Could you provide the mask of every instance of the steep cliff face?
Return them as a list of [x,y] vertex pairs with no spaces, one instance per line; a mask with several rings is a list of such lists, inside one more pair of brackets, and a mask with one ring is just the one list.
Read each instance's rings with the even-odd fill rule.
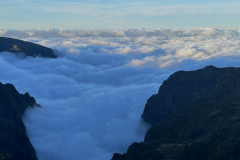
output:
[[40,106],[36,102],[34,98],[27,93],[23,94],[19,94],[13,85],[9,84],[5,84],[5,85],[0,82],[0,159],[27,160],[37,160],[35,155],[35,151],[28,138],[26,134],[26,130],[22,120],[22,115],[27,107]]
[[240,68],[218,68],[210,66],[196,71],[180,71],[173,74],[162,84],[157,94],[149,98],[145,107],[142,117],[149,123],[153,125],[147,132],[145,136],[144,142],[138,143],[133,143],[128,149],[127,153],[123,154],[114,154],[112,160],[166,160],[200,160],[204,159],[209,160],[222,160],[231,159],[235,160],[240,159],[240,73]]
[[44,47],[40,45],[29,42],[24,41],[16,39],[3,37],[0,37],[0,52],[4,52],[5,51],[15,53],[23,53],[27,56],[37,57],[38,56],[46,58],[55,58],[57,57],[54,53],[52,49],[45,47]]
[[[227,80],[227,84],[229,78],[233,77],[233,72],[237,72],[240,70],[233,68],[224,68],[220,69],[213,66],[208,66],[203,69],[192,71],[187,72],[183,71],[179,71],[173,74],[165,81],[163,83],[160,87],[158,93],[149,98],[147,102],[142,116],[145,121],[153,125],[154,125],[168,118],[176,108],[176,104],[191,100],[195,100],[210,96],[214,94],[224,94],[219,92],[219,86],[222,82]],[[230,86],[230,81],[229,84]]]

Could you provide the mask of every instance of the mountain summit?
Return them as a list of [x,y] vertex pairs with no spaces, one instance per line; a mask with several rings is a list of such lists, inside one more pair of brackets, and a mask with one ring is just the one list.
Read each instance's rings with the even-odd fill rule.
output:
[[52,49],[36,44],[29,42],[21,40],[11,38],[1,37],[0,38],[0,52],[4,52],[4,51],[8,52],[17,53],[23,53],[27,56],[38,57],[36,56],[47,58],[55,58],[57,57],[54,53]]
[[161,85],[158,93],[150,97],[147,102],[142,116],[144,120],[153,126],[147,132],[145,136],[144,142],[138,143],[134,143],[128,148],[127,153],[121,154],[115,153],[112,160],[235,160],[240,159],[240,72],[240,68],[217,68],[213,66],[209,66],[195,71],[179,71],[174,73],[165,81]]

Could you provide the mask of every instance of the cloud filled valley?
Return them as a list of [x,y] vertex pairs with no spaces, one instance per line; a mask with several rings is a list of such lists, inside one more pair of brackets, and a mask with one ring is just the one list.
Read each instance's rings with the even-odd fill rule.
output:
[[115,29],[109,30],[75,30],[53,29],[31,30],[0,30],[0,35],[5,36],[19,38],[49,47],[57,51],[58,59],[33,58],[29,57],[24,59],[11,53],[6,52],[0,53],[0,82],[5,83],[12,83],[20,93],[29,92],[43,108],[36,108],[27,110],[24,116],[24,122],[26,126],[28,135],[37,153],[39,160],[48,160],[57,159],[62,160],[69,159],[76,160],[80,159],[95,160],[111,159],[113,153],[117,152],[121,153],[126,152],[127,148],[131,143],[143,141],[145,133],[149,126],[140,120],[147,99],[153,94],[157,93],[160,85],[172,73],[179,70],[195,70],[210,65],[214,65],[218,67],[240,67],[240,29],[236,28],[230,29],[200,28],[198,29]]

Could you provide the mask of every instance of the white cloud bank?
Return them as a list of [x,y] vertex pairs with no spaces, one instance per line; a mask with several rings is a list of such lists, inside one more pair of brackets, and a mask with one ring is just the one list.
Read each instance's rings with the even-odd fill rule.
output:
[[[94,30],[84,31],[85,36],[67,37],[58,35],[59,30],[40,30],[26,36],[25,31],[0,31],[2,35],[11,33],[13,37],[17,37],[53,48],[57,50],[59,58],[55,59],[31,58],[22,59],[9,53],[0,53],[0,82],[14,84],[21,93],[28,92],[44,107],[26,110],[24,121],[31,141],[37,152],[39,160],[64,160],[68,159],[75,160],[96,160],[111,159],[113,152],[126,152],[128,146],[135,141],[142,141],[148,126],[142,123],[140,118],[147,100],[151,95],[157,93],[160,84],[173,72],[179,70],[191,70],[201,68],[211,64],[220,67],[235,66],[240,67],[240,39],[238,29],[224,29],[204,28],[202,29],[165,29],[165,36],[161,36],[162,29],[151,30],[135,29],[137,30],[123,29],[124,35],[116,35],[114,30]],[[77,35],[74,31],[66,30],[68,34]]]
[[202,36],[222,36],[231,37],[240,36],[240,28],[212,28],[206,27],[204,28],[194,28],[190,29],[186,28],[186,29],[182,28],[176,29],[165,29],[161,28],[151,29],[146,29],[142,28],[136,29],[130,29],[126,28],[120,29],[93,29],[89,30],[79,29],[66,29],[62,28],[56,29],[52,28],[36,29],[25,29],[7,30],[1,29],[0,32],[0,36],[12,37],[21,38],[35,37],[50,38],[57,38],[84,37],[144,37],[154,36],[169,37],[179,37]]
[[[150,73],[148,69],[142,71],[138,68],[125,66],[113,68],[96,67],[86,64],[82,64],[66,58],[53,59],[31,58],[22,60],[8,53],[2,53],[0,58],[1,76],[0,81],[4,83],[13,83],[21,93],[28,92],[36,98],[37,102],[41,104],[43,108],[28,109],[25,115],[24,120],[30,139],[38,154],[39,160],[51,160],[55,159],[62,160],[70,159],[74,160],[83,159],[95,160],[110,159],[114,152],[124,152],[133,141],[142,141],[147,128],[140,120],[140,116],[146,101],[150,95],[158,90],[159,83],[153,82],[148,82],[150,77],[156,81],[162,81],[164,76],[158,73],[164,72],[154,69]],[[144,77],[146,75],[150,76]]]

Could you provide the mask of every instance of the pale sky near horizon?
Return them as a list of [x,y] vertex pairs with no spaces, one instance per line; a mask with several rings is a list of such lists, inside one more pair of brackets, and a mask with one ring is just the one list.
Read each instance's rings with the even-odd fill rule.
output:
[[201,0],[197,1],[193,0],[149,0],[147,1],[139,0],[77,0],[10,0],[0,0],[0,29],[16,29],[55,28],[80,29],[111,28],[181,28],[204,27],[240,27],[240,21],[238,21],[238,17],[240,17],[240,2],[236,0]]

